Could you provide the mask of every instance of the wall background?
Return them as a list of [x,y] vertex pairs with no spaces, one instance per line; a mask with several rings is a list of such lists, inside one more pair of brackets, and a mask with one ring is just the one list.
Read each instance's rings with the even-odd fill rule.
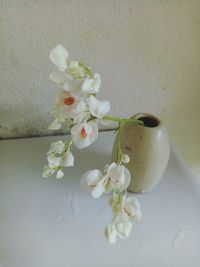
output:
[[48,58],[49,50],[59,43],[66,47],[70,53],[72,59],[82,59],[89,64],[98,72],[102,74],[103,80],[102,90],[99,98],[111,100],[113,115],[129,116],[139,111],[150,112],[160,117],[166,125],[174,142],[192,167],[195,172],[200,174],[200,28],[200,1],[196,0],[151,0],[72,0],[33,0],[0,0],[0,128],[0,137],[4,138],[51,134],[47,131],[47,126],[51,120],[51,113],[57,88],[48,81],[48,76],[54,69]]

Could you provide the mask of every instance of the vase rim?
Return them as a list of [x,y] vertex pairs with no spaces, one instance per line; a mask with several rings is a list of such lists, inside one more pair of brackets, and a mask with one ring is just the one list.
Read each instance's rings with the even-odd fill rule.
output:
[[138,113],[133,116],[136,119],[140,120],[144,122],[144,125],[141,125],[142,127],[146,126],[144,127],[151,128],[156,128],[160,126],[161,124],[160,118],[159,120],[156,116],[155,116],[151,114],[147,113]]

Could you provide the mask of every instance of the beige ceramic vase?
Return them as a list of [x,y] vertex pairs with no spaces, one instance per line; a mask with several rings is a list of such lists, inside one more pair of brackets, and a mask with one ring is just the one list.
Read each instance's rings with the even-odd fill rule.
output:
[[[160,120],[154,116],[144,113],[139,113],[131,118],[138,119],[143,121],[144,125],[137,125],[129,123],[124,124],[121,131],[121,148],[124,153],[128,154],[130,158],[130,162],[125,166],[129,169],[132,178],[128,190],[135,193],[142,193],[150,190],[158,184],[162,177],[167,165],[169,157],[169,142],[168,135]],[[116,149],[117,142],[117,138],[116,138],[113,150],[113,160],[115,161],[117,157],[117,147]]]

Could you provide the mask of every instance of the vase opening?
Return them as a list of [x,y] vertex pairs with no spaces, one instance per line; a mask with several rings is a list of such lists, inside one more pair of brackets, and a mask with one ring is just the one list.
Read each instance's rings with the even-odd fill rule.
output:
[[142,116],[137,118],[139,119],[137,120],[141,120],[144,124],[145,127],[149,127],[152,128],[157,127],[160,123],[160,122],[156,117],[150,116]]

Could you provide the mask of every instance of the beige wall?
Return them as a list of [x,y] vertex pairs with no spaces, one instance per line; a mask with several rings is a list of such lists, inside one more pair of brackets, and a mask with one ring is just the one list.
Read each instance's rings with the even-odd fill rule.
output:
[[198,172],[200,161],[200,56],[200,1],[188,0],[171,0],[165,1],[145,0],[75,0],[71,1],[57,0],[22,0],[0,0],[0,126],[0,138],[48,134],[47,126],[51,119],[51,112],[56,92],[56,87],[48,82],[48,75],[54,69],[48,58],[49,50],[58,43],[63,44],[69,51],[72,59],[82,59],[103,75],[103,84],[100,97],[111,100],[113,115],[129,116],[139,111],[154,113],[164,121],[173,139],[191,166]]

